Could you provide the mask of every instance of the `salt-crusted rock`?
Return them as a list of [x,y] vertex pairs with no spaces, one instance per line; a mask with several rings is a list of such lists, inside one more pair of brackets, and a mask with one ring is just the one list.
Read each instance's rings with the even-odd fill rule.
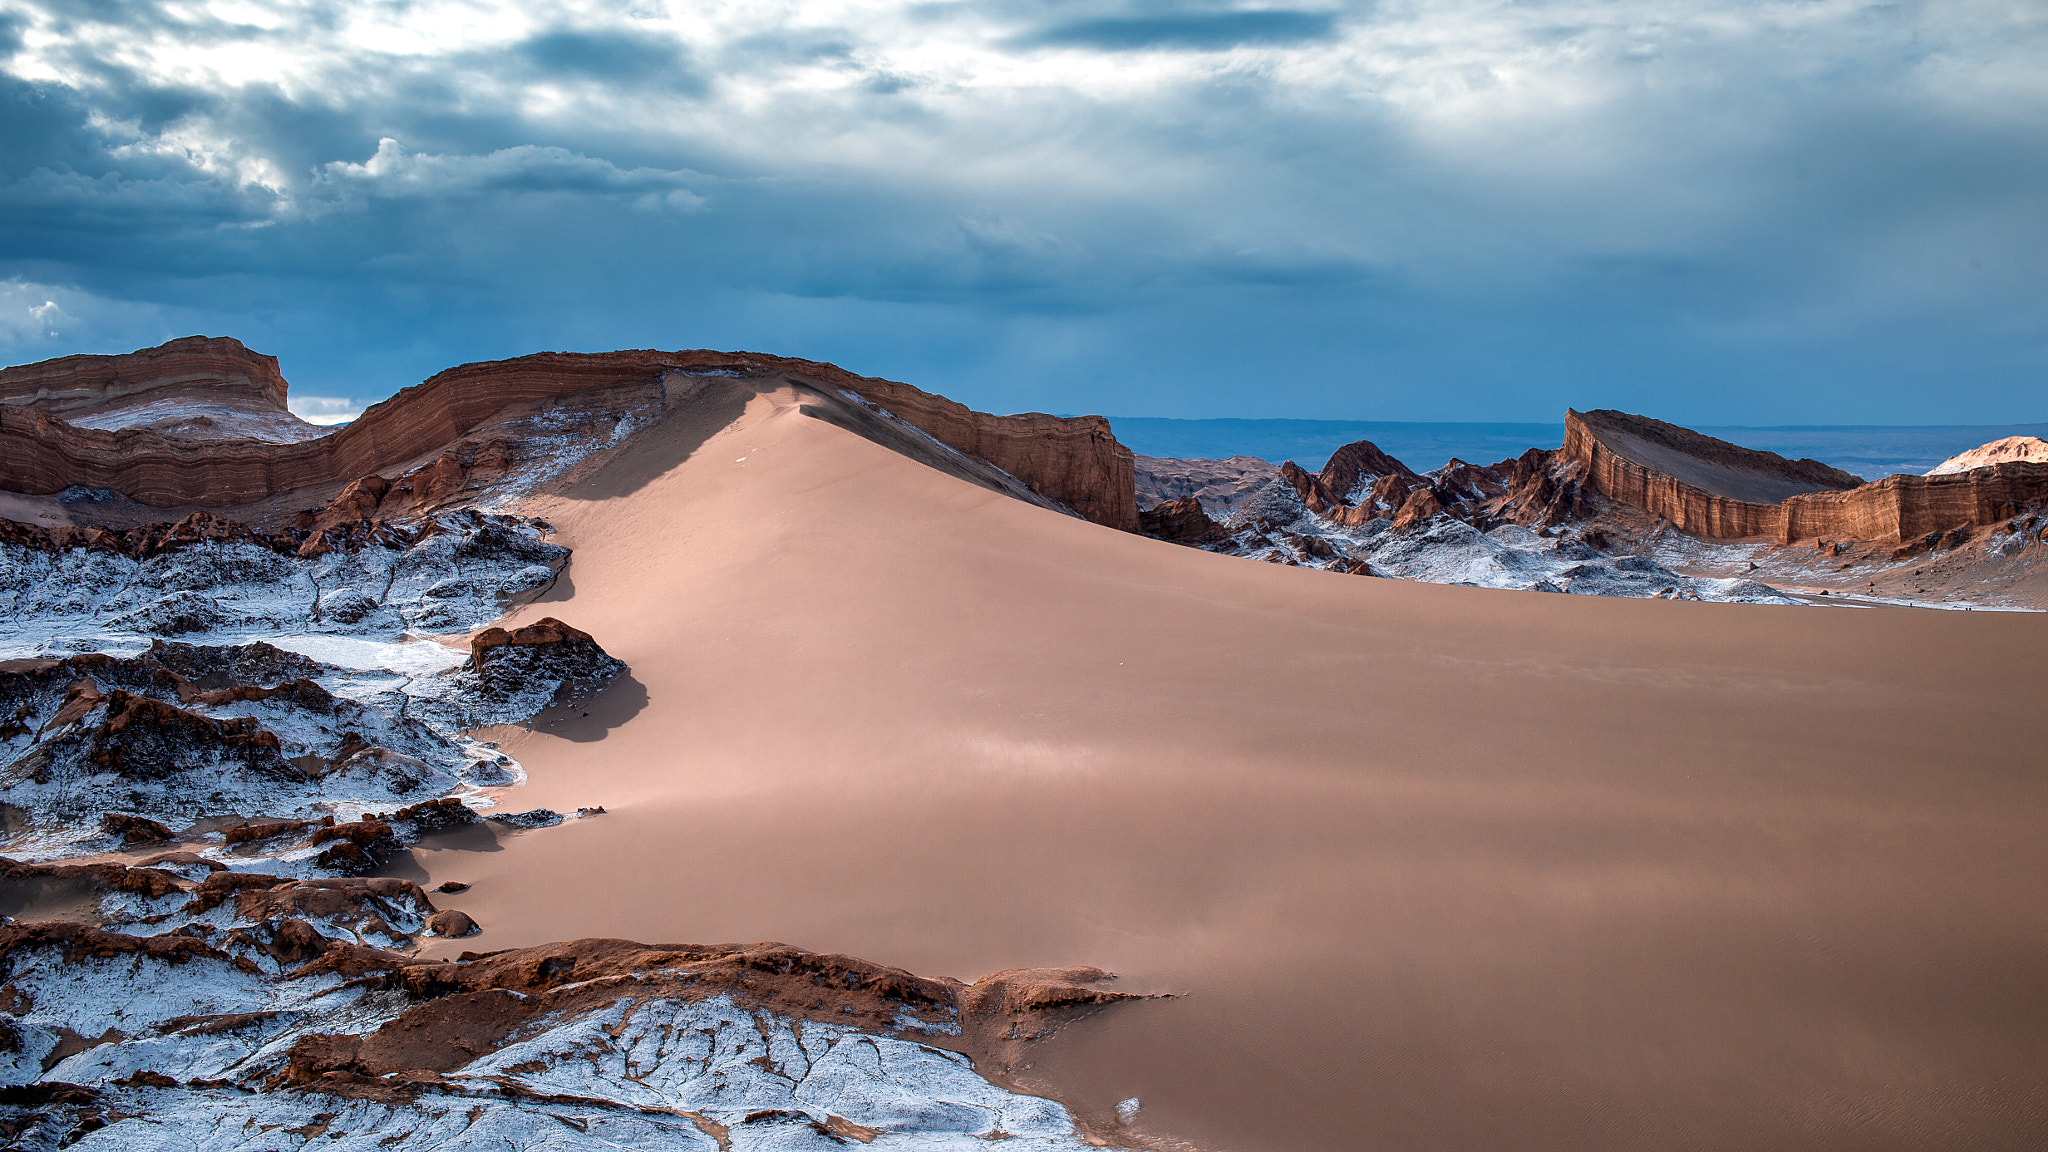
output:
[[[960,1149],[992,1140],[1039,1152],[1100,1146],[1060,1105],[985,1080],[966,1056],[938,1047],[970,1020],[975,1030],[1001,1031],[1010,1059],[1058,1019],[1117,998],[1093,969],[1004,973],[969,986],[777,945],[714,948],[588,940],[424,964],[375,948],[318,936],[311,917],[284,917],[260,940],[249,933],[231,949],[194,933],[138,938],[74,923],[0,927],[0,994],[16,1007],[0,1060],[0,1120],[20,1148],[184,1146],[251,1150],[275,1146],[280,1131],[402,1150],[447,1147],[455,1139],[574,1150],[625,1147],[716,1150],[827,1149],[870,1139],[909,1149]],[[99,1037],[97,1042],[60,1048],[66,1037]],[[248,886],[252,900],[279,894]]]

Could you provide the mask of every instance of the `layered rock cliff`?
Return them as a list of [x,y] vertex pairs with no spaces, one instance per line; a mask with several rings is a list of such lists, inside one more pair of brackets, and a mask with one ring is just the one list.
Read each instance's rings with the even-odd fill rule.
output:
[[119,393],[130,375],[174,369],[225,376],[221,364],[247,358],[249,387],[273,390],[281,405],[285,386],[272,358],[249,353],[235,341],[192,338],[124,357],[73,357],[12,370],[16,394],[43,399],[0,405],[0,487],[38,495],[77,485],[116,490],[152,506],[234,506],[280,493],[377,475],[427,457],[508,408],[606,388],[657,383],[672,375],[776,379],[851,394],[889,412],[954,450],[989,462],[1037,493],[1103,525],[1137,531],[1132,456],[1101,417],[1058,417],[1040,414],[993,416],[898,382],[859,376],[829,364],[745,353],[637,350],[595,354],[548,353],[454,367],[396,395],[330,435],[301,443],[203,442],[142,428],[94,429],[60,417],[92,405],[94,395]]
[[233,338],[192,336],[122,355],[75,355],[0,370],[0,404],[32,407],[57,415],[116,404],[142,393],[157,393],[174,389],[201,389],[214,396],[240,395],[285,411],[288,386],[274,357],[252,351]]
[[1812,460],[1789,461],[1772,453],[1754,451],[1648,418],[1609,411],[1567,412],[1566,438],[1558,456],[1583,466],[1586,485],[1603,496],[1662,517],[1687,534],[1718,539],[1762,538],[1782,543],[1825,536],[1898,542],[1958,527],[1991,524],[2048,501],[2048,463],[2002,463],[1949,474],[1924,476],[1896,475],[1871,483]]

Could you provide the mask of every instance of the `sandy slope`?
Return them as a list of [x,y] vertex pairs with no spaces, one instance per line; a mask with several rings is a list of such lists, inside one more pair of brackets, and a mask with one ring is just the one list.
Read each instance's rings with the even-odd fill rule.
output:
[[429,878],[473,881],[463,904],[487,929],[449,951],[597,935],[700,941],[777,939],[967,979],[1010,965],[1095,963],[1189,996],[1124,1007],[1058,1041],[1031,1072],[1093,1114],[1138,1095],[1138,1129],[1220,1148],[2025,1148],[2048,1141],[2048,709],[2048,618],[1671,603],[1440,587],[1251,564],[1107,530],[974,488],[809,416],[787,394],[719,398],[670,419],[544,512],[575,551],[569,579],[520,618],[553,614],[593,633],[634,672],[590,710],[516,743],[532,777],[513,804],[609,808],[601,818],[416,855]]

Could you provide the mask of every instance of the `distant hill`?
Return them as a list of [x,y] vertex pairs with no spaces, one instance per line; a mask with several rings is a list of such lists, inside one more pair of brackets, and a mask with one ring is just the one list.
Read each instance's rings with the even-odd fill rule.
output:
[[1564,424],[1523,423],[1385,422],[1266,419],[1211,419],[1195,420],[1137,417],[1113,417],[1110,422],[1118,439],[1138,454],[1158,457],[1223,459],[1235,455],[1255,456],[1275,464],[1291,460],[1310,470],[1320,469],[1338,446],[1367,439],[1416,470],[1436,469],[1453,456],[1468,462],[1491,463],[1519,455],[1530,448],[1556,448],[1562,441]]
[[[1366,439],[1418,471],[1436,470],[1452,457],[1483,465],[1516,456],[1530,448],[1555,448],[1563,441],[1563,423],[1391,422],[1266,419],[1179,419],[1148,417],[1113,417],[1110,422],[1119,440],[1143,456],[1222,459],[1235,455],[1254,456],[1276,464],[1290,459],[1310,470],[1320,469],[1338,446]],[[1812,458],[1871,480],[1896,473],[1923,474],[1950,456],[2008,436],[2048,436],[2048,423],[1990,426],[1843,426],[1699,427],[1697,431],[1747,447],[1774,452],[1789,458]]]

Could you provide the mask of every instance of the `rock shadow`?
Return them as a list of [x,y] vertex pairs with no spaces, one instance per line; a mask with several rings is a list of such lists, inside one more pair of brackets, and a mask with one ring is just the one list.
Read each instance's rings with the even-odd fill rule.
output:
[[416,852],[421,850],[475,852],[495,852],[504,850],[500,844],[501,830],[487,821],[475,824],[463,825],[425,834],[411,846],[392,855],[373,875],[413,881],[424,886],[431,876],[417,859]]
[[545,733],[575,742],[593,742],[603,739],[609,731],[626,723],[647,707],[650,698],[646,688],[629,670],[612,679],[594,693],[554,704],[535,714],[527,726],[533,731]]

